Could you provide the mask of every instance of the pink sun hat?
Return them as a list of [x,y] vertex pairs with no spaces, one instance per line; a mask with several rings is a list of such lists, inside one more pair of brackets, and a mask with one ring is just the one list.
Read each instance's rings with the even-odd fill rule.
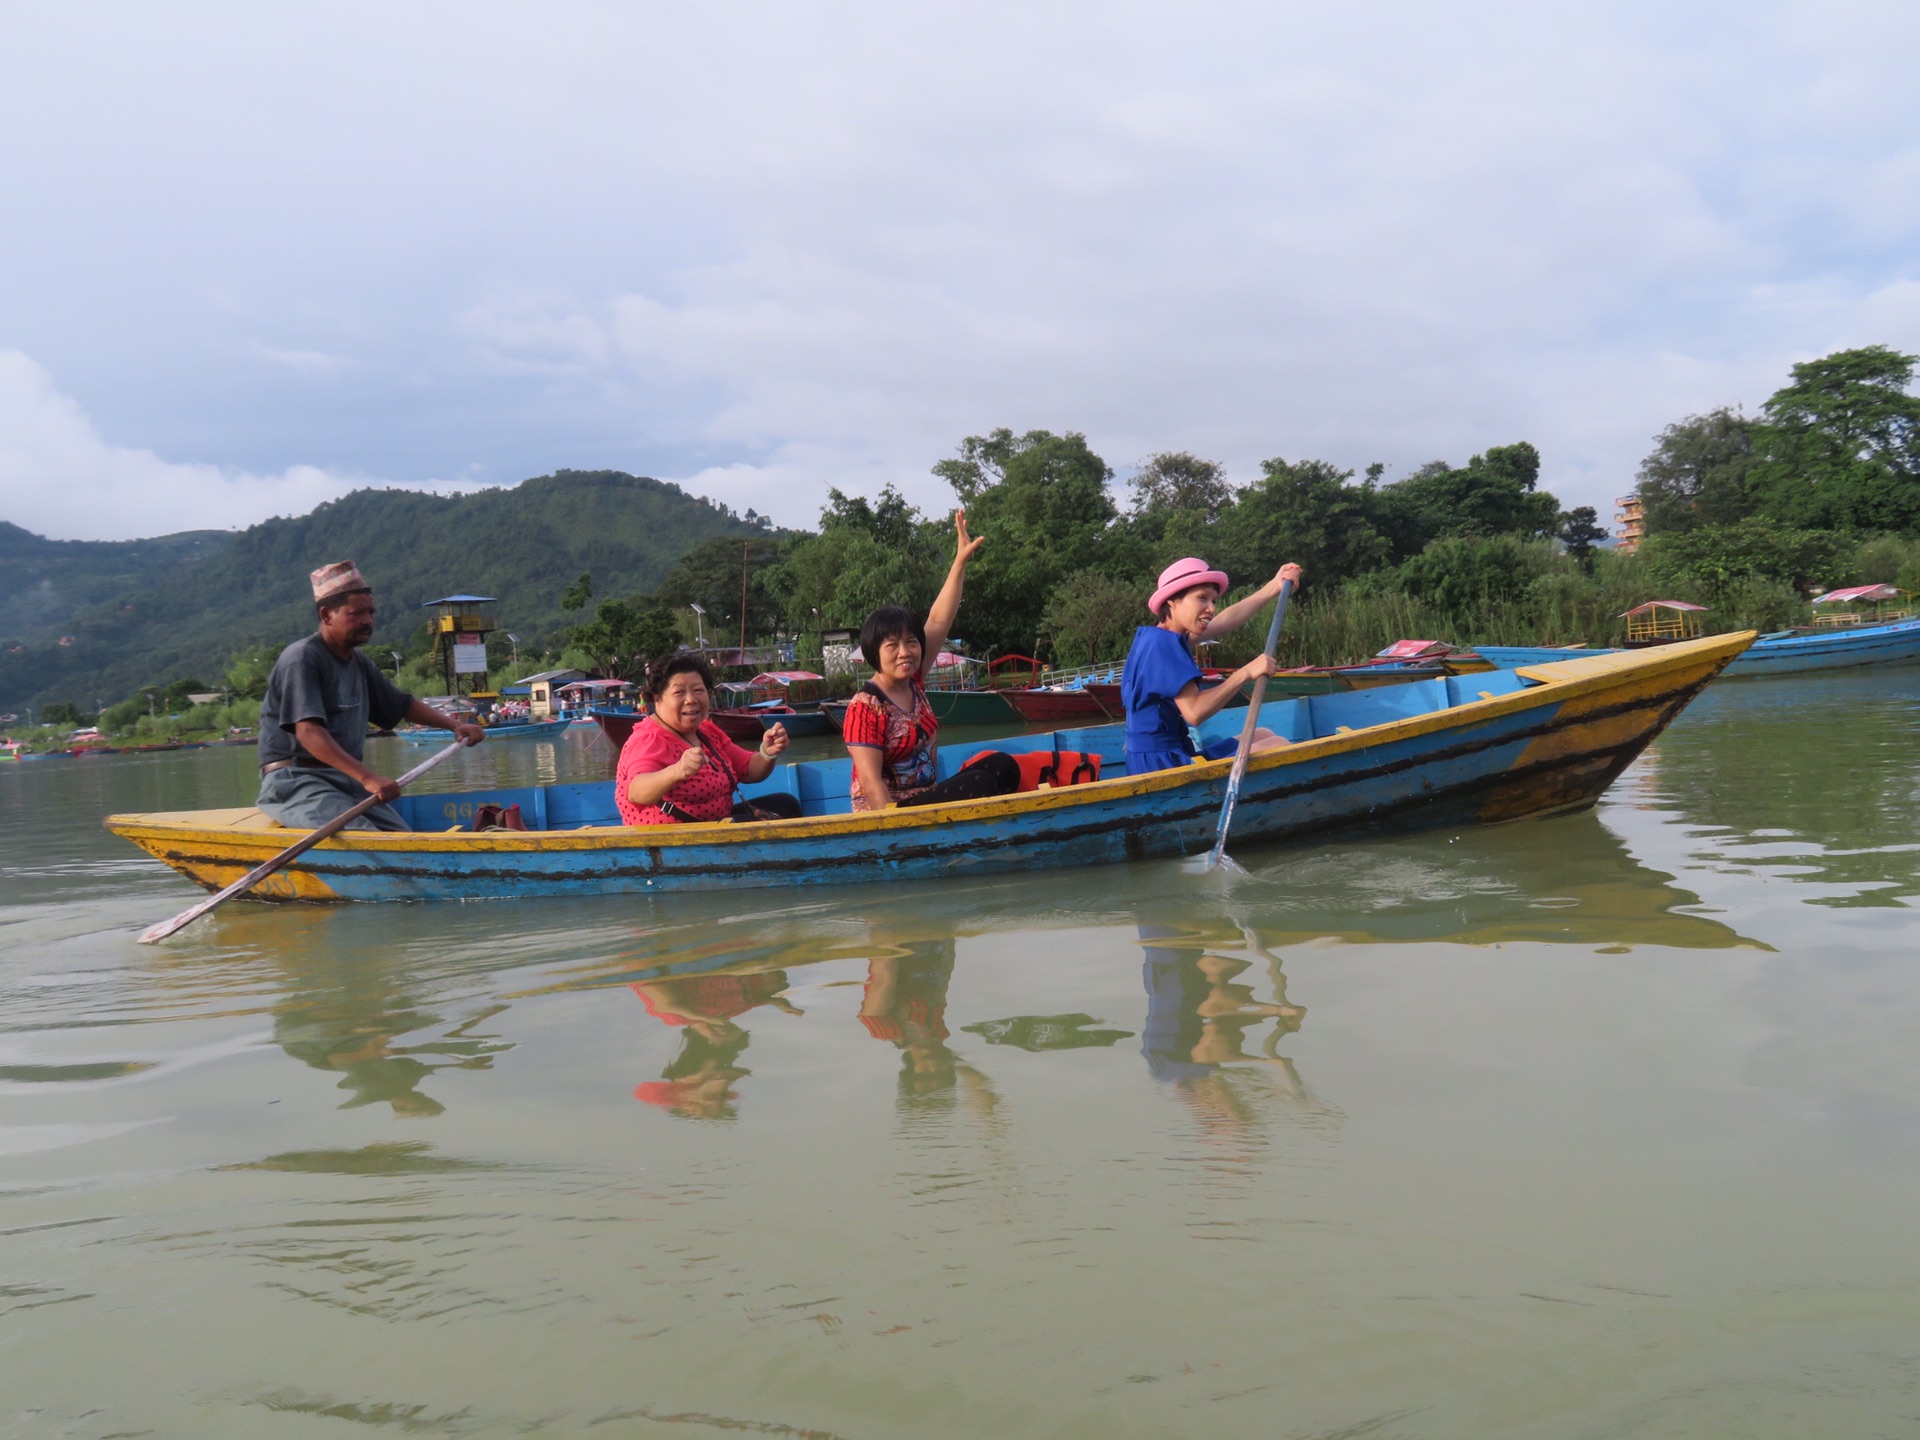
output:
[[1148,602],[1149,612],[1157,615],[1165,602],[1182,591],[1204,584],[1213,584],[1223,595],[1228,587],[1229,579],[1225,572],[1209,568],[1205,561],[1195,557],[1187,557],[1173,563],[1161,572],[1156,590]]

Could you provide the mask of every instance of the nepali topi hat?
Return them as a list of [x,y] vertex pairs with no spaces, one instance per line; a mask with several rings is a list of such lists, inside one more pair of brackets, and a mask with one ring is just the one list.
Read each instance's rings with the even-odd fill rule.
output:
[[1157,616],[1163,604],[1181,592],[1203,584],[1211,584],[1224,595],[1230,580],[1225,572],[1210,568],[1205,561],[1195,557],[1187,557],[1173,563],[1161,572],[1156,590],[1148,602],[1148,610]]
[[324,565],[309,574],[315,603],[346,592],[371,588],[351,559]]

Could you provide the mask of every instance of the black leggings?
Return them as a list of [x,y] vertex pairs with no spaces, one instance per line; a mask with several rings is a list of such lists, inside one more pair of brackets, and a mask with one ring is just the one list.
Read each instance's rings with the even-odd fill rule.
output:
[[[790,793],[774,792],[757,797],[750,801],[742,801],[734,807],[731,818],[739,824],[764,819],[784,819],[801,817],[803,811],[800,799]],[[763,813],[755,814],[755,809]]]
[[952,801],[977,799],[1012,793],[1018,790],[1020,782],[1020,767],[1011,756],[998,752],[989,752],[945,780],[917,794],[897,802],[901,807],[929,805]]

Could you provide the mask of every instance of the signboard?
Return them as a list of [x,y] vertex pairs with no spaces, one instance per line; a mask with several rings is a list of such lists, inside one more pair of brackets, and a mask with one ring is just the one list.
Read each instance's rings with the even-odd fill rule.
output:
[[453,645],[453,669],[456,674],[487,673],[488,667],[485,642],[460,642]]

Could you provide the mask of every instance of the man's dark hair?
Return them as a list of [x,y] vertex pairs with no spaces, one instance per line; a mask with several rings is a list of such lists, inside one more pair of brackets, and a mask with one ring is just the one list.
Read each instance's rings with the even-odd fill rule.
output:
[[697,674],[711,694],[715,684],[710,667],[702,656],[689,652],[679,652],[653,660],[649,665],[643,687],[643,694],[650,704],[656,702],[674,676],[685,673]]
[[368,595],[372,593],[370,587],[361,586],[338,592],[323,598],[316,602],[316,618],[324,619],[327,613],[343,606],[353,597],[359,595]]
[[917,613],[899,606],[883,606],[873,612],[864,623],[859,638],[859,647],[868,666],[878,672],[880,664],[880,645],[887,639],[903,639],[910,636],[919,642],[924,653],[926,642],[924,620]]

